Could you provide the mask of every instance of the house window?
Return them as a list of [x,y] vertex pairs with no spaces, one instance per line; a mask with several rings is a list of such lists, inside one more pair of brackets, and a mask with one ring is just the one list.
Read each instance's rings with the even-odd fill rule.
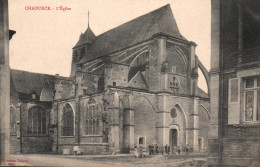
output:
[[255,122],[260,120],[260,76],[256,76],[258,77],[248,77],[244,79],[244,104],[245,122]]
[[14,107],[10,107],[10,135],[16,135],[16,117],[15,108]]
[[72,107],[68,104],[65,104],[67,105],[63,108],[62,115],[62,136],[74,136],[74,116]]
[[86,111],[85,122],[85,134],[88,135],[99,135],[100,129],[100,115],[98,111],[98,105],[96,104],[90,104],[90,106],[88,107]]
[[27,133],[30,134],[46,134],[46,113],[45,109],[39,106],[36,106],[32,108],[28,111],[28,122]]

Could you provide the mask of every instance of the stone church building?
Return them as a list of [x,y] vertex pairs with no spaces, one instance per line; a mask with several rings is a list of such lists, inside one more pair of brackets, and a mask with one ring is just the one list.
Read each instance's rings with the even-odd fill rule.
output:
[[198,87],[198,67],[208,80],[208,72],[197,57],[195,52],[196,44],[181,36],[169,4],[121,25],[97,36],[93,32],[89,25],[85,32],[81,34],[78,41],[73,48],[71,70],[70,77],[55,76],[15,70],[11,70],[11,90],[10,129],[11,153],[25,153],[56,152],[61,153],[63,149],[68,149],[72,152],[74,146],[79,146],[83,154],[105,154],[113,152],[126,152],[140,146],[147,148],[150,144],[157,144],[160,148],[166,145],[173,145],[181,147],[187,146],[196,151],[206,151],[208,146],[209,104],[209,96]]

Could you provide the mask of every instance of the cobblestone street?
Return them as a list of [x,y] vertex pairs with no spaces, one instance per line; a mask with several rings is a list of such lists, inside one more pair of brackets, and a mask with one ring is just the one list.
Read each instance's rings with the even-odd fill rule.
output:
[[[201,166],[205,165],[206,158],[202,157],[194,156],[190,156],[188,157],[184,155],[182,156],[160,155],[148,156],[144,158],[134,158],[133,155],[126,154],[112,155],[96,155],[78,156],[76,157],[71,155],[67,156],[61,155],[34,154],[26,154],[22,155],[12,155],[9,160],[16,161],[8,164],[12,166],[14,165],[17,166],[85,166],[89,167],[96,166],[100,167],[105,166],[114,166],[112,167],[119,166],[124,166],[128,167],[135,166],[143,166],[156,167],[160,166],[161,167],[180,167],[197,166]],[[18,160],[24,161],[26,162],[18,162]]]

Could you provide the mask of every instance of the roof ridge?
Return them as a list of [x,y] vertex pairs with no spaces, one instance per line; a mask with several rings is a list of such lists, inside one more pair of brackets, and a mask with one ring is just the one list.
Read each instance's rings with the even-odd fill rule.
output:
[[108,32],[109,32],[121,26],[131,22],[136,21],[136,20],[141,18],[142,17],[147,15],[158,11],[164,9],[162,8],[170,7],[170,4],[169,3],[161,7],[156,9],[144,14],[132,19],[117,26],[102,33],[96,36],[96,38],[97,38],[107,33]]
[[[80,62],[81,63],[112,53],[123,49],[151,39],[155,34],[164,34],[184,41],[188,41],[181,34],[178,27],[172,11],[169,3],[159,8],[128,21],[107,31],[100,34],[94,38],[92,43],[93,44],[89,45],[88,52]],[[76,44],[78,45],[80,41]]]
[[23,70],[13,69],[9,69],[12,71],[23,72],[33,74],[43,75],[50,76],[55,76],[55,75],[43,73],[32,72]]

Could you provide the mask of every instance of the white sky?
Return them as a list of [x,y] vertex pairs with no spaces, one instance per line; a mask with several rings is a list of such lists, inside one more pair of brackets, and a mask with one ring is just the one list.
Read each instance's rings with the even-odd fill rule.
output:
[[[88,21],[87,17],[88,9],[90,12],[90,26],[94,33],[98,35],[108,30],[156,9],[169,3],[170,4],[181,34],[191,41],[193,41],[197,44],[196,53],[203,64],[209,71],[210,65],[210,8],[210,0],[121,0],[9,0],[9,27],[17,32],[10,42],[10,64],[11,68],[16,69],[34,72],[50,74],[59,74],[63,76],[69,76],[72,56],[72,48],[78,40],[81,33],[86,30]],[[25,6],[50,6],[52,9],[60,6],[72,8],[70,11],[59,11],[55,10],[47,11],[31,11],[25,10]],[[203,90],[207,90],[206,84],[200,72],[199,85]]]

